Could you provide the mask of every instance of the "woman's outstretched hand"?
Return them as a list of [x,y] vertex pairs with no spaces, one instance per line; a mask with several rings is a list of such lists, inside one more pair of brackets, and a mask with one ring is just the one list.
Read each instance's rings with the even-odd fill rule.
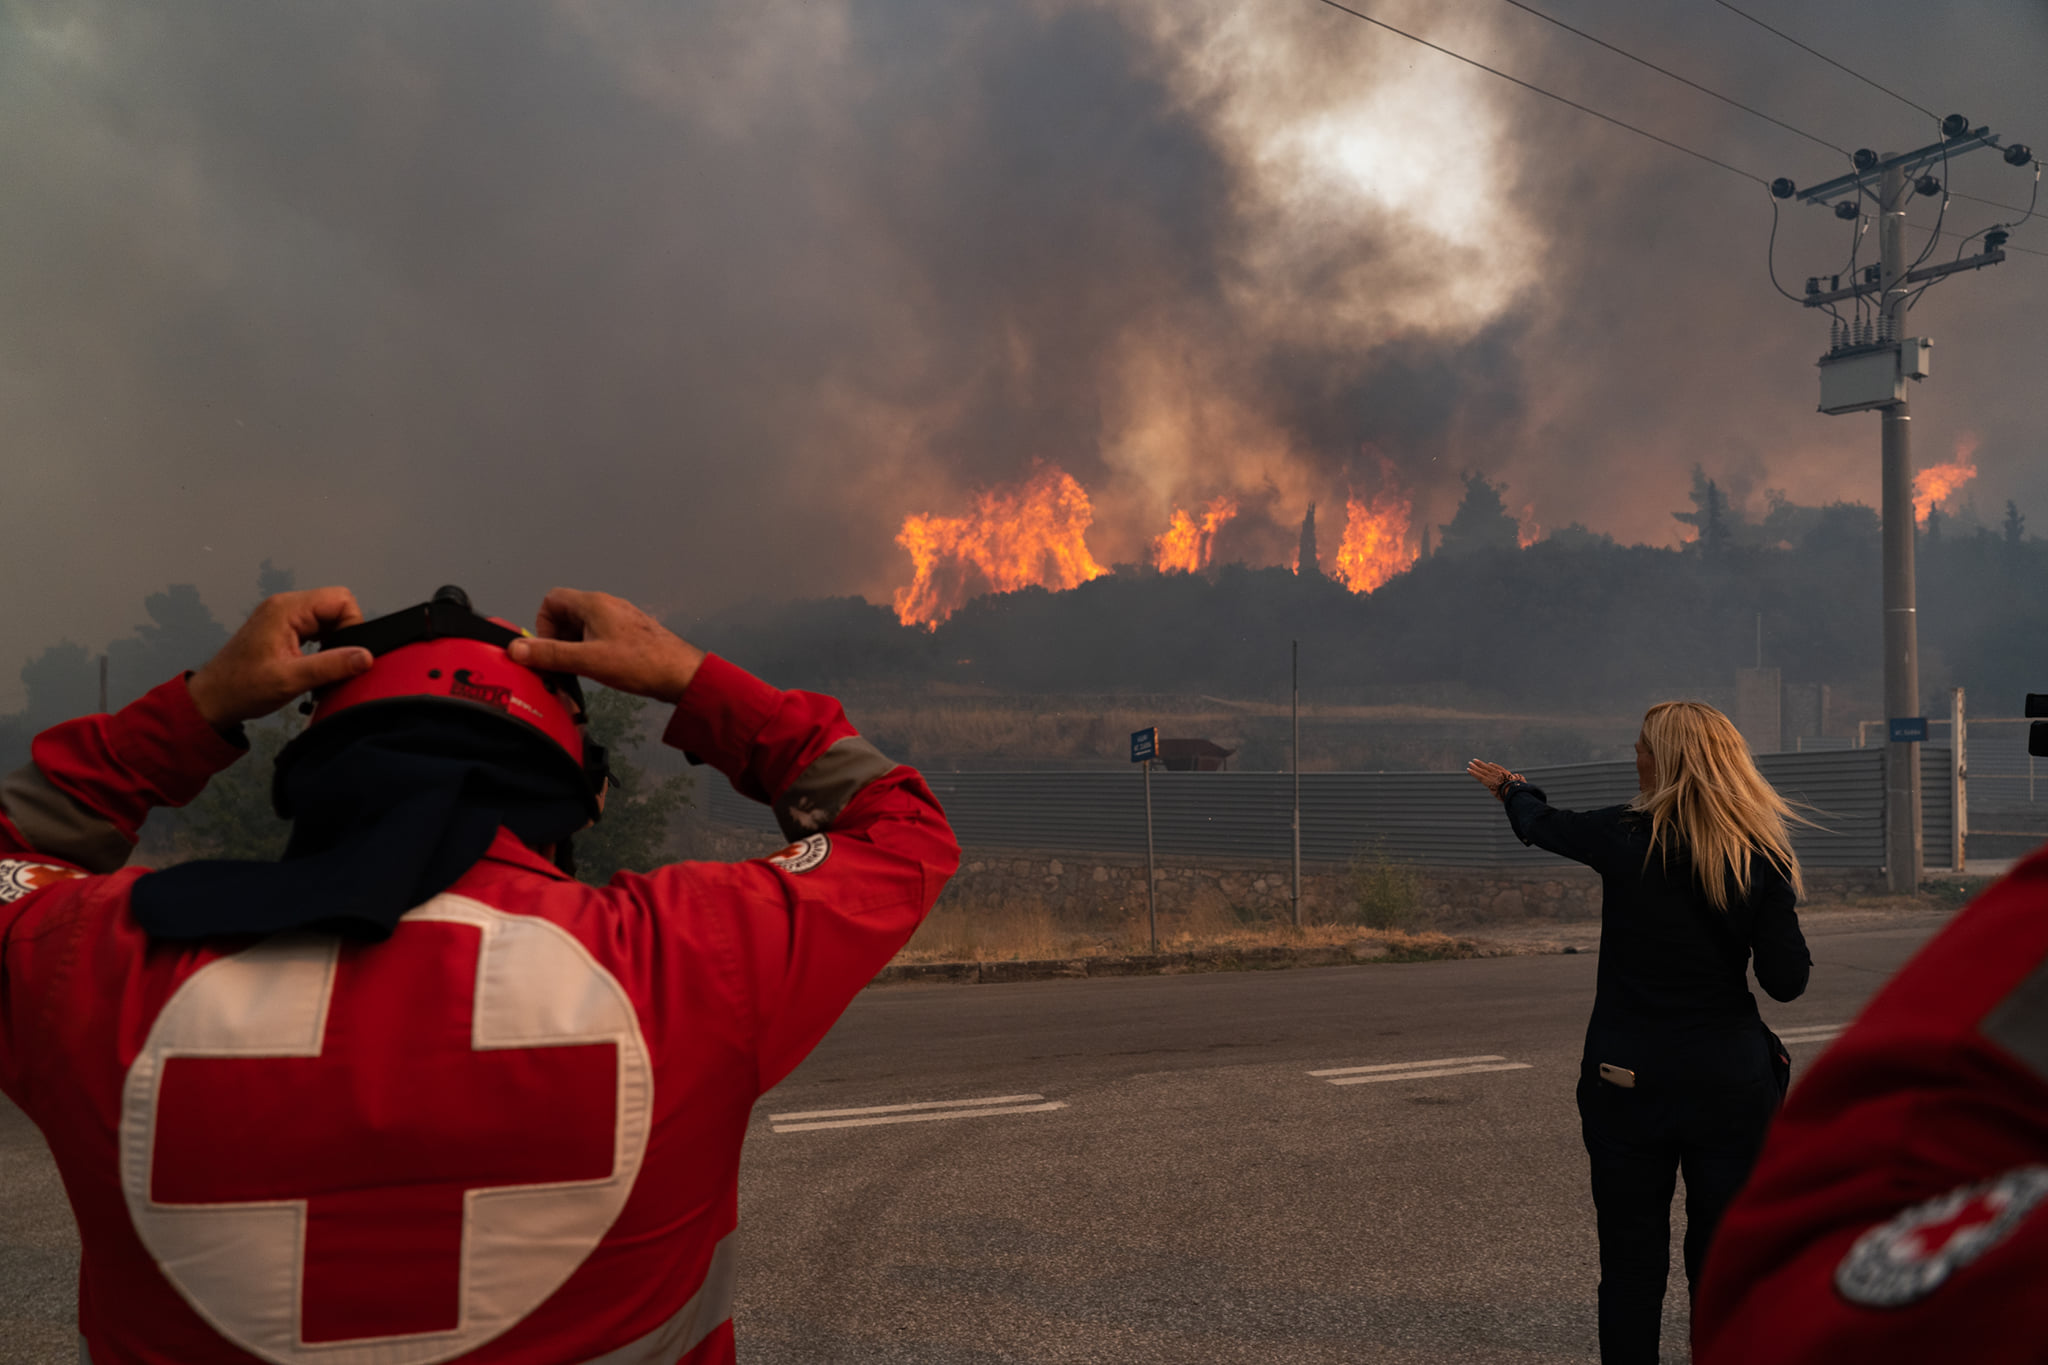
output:
[[1469,762],[1466,770],[1468,774],[1483,785],[1498,799],[1504,799],[1504,789],[1508,783],[1527,780],[1522,775],[1500,765],[1482,760],[1474,759]]

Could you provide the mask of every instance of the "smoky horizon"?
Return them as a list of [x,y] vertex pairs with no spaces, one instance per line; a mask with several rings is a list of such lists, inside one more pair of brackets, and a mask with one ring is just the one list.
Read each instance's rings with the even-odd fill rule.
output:
[[[25,3],[0,13],[0,160],[14,189],[0,215],[0,437],[12,490],[0,712],[23,705],[20,665],[67,639],[91,653],[151,622],[143,599],[185,583],[229,626],[256,597],[259,566],[353,587],[377,611],[462,582],[488,612],[523,620],[556,583],[617,591],[672,619],[711,618],[749,603],[856,596],[935,626],[982,588],[1079,585],[1119,565],[1292,567],[1307,504],[1316,503],[1323,573],[1362,593],[1407,572],[1482,478],[1531,544],[1570,528],[1663,548],[1689,540],[1698,469],[1740,518],[1878,499],[1877,418],[1814,411],[1827,319],[1780,298],[1767,272],[1773,203],[1762,187],[1317,4],[927,3],[805,6],[365,5],[334,12]],[[1911,324],[1936,342],[1931,377],[1913,390],[1915,458],[1927,504],[1965,527],[2048,506],[2035,335],[2048,295],[2048,215],[2015,229],[2006,262],[1930,291]],[[1388,22],[1756,175],[1813,184],[1845,169],[1839,155],[1492,0],[1453,11],[1412,2],[1366,7]],[[1798,0],[1773,19],[1914,99],[2032,145],[2048,144],[2048,12],[1970,3],[1927,25],[1902,5]],[[1915,111],[1712,7],[1560,0],[1545,11],[1843,148],[1907,149],[1938,136]],[[1854,272],[1876,249],[1822,209],[1786,202],[1772,252],[1782,286]],[[1984,153],[1947,169],[1946,246],[2027,204],[2032,173]],[[1045,513],[1038,541],[997,528]],[[1922,198],[1908,222],[1931,228],[1940,201]]]

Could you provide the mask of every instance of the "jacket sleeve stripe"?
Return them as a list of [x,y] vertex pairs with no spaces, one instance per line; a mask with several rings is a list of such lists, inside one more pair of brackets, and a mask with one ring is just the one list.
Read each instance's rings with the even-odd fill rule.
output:
[[115,823],[91,811],[49,781],[38,766],[31,763],[0,779],[0,809],[34,851],[65,861],[94,873],[110,873],[126,865],[133,844]]
[[2048,1084],[2048,959],[2044,961],[1984,1019],[1978,1031],[2028,1067],[2044,1084]]
[[793,841],[827,829],[864,787],[892,771],[896,766],[863,737],[849,736],[837,741],[807,767],[772,808],[784,834]]

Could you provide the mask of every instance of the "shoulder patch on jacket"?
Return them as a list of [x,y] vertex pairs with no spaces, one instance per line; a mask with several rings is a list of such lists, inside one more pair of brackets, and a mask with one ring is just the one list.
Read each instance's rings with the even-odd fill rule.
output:
[[799,874],[811,871],[824,863],[829,855],[831,846],[829,836],[820,833],[811,835],[783,849],[766,860],[769,864],[789,873]]
[[9,903],[20,899],[33,892],[62,881],[86,878],[89,874],[72,867],[44,862],[16,859],[0,860],[0,903]]
[[1921,1300],[2010,1235],[2048,1195],[2048,1165],[2016,1168],[1991,1180],[1965,1186],[1913,1206],[1859,1237],[1838,1267],[1834,1280],[1838,1292],[1849,1302],[1869,1308],[1900,1308]]

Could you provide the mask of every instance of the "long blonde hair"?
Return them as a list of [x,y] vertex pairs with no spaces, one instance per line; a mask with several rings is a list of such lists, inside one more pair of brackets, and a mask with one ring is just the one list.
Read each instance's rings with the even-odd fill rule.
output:
[[1788,878],[1796,896],[1803,896],[1803,879],[1788,833],[1788,822],[1814,823],[1795,813],[1759,772],[1740,733],[1723,713],[1702,702],[1680,701],[1654,705],[1645,715],[1641,732],[1654,764],[1654,787],[1631,803],[1631,808],[1650,817],[1652,855],[1675,844],[1688,852],[1703,892],[1716,910],[1727,911],[1729,882],[1744,899],[1752,886],[1752,854],[1764,855]]

